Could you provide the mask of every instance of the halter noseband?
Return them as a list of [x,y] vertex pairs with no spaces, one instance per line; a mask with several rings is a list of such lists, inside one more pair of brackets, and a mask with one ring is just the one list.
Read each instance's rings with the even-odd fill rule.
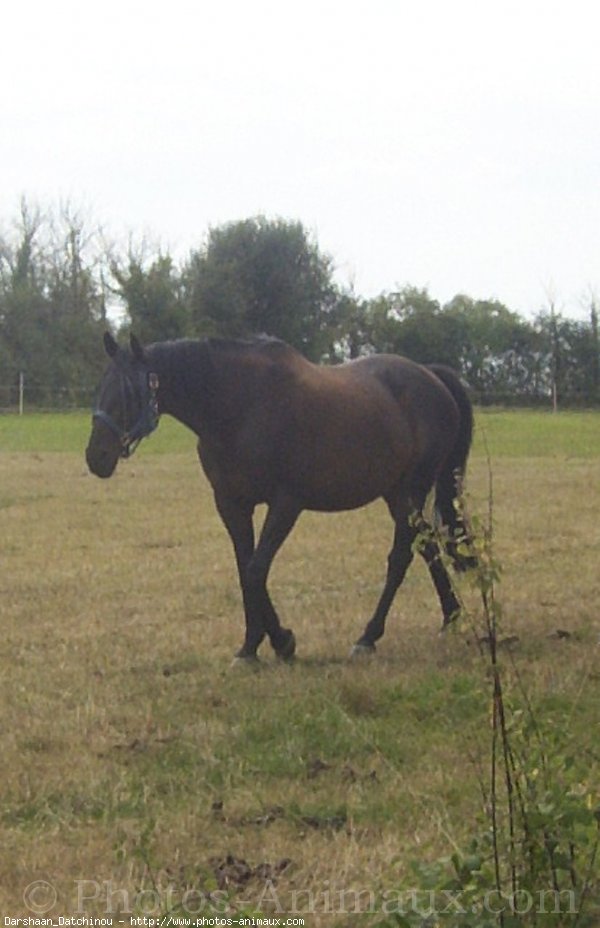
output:
[[[116,435],[119,440],[121,447],[120,457],[127,459],[133,454],[141,440],[149,435],[158,427],[159,415],[157,396],[159,381],[158,375],[154,372],[141,371],[138,376],[140,390],[139,395],[141,411],[139,416],[132,426],[123,428],[104,410],[98,407],[93,410],[92,419],[101,421]],[[120,371],[123,412],[126,413],[125,384],[130,386],[134,395],[136,394],[134,380],[127,373]]]

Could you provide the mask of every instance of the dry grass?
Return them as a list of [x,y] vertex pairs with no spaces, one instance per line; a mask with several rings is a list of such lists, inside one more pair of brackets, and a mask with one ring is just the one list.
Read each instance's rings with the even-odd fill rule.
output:
[[[32,880],[48,880],[59,895],[53,914],[73,914],[78,890],[97,896],[86,903],[86,913],[105,914],[128,900],[151,909],[157,899],[141,891],[160,893],[163,906],[191,889],[207,894],[226,886],[231,897],[257,903],[271,876],[283,901],[294,891],[397,889],[406,884],[409,860],[435,856],[462,839],[478,807],[477,773],[488,743],[485,680],[469,629],[439,638],[440,612],[423,565],[414,565],[399,595],[375,661],[357,667],[345,658],[378,598],[391,527],[382,505],[339,516],[304,515],[273,568],[271,587],[284,622],[294,628],[299,644],[296,666],[280,667],[264,647],[264,669],[258,674],[230,672],[230,659],[243,634],[236,576],[228,542],[193,454],[146,454],[144,449],[109,482],[89,477],[80,454],[31,452],[0,454],[2,701],[3,784],[0,811],[0,907],[7,915],[31,914],[22,897]],[[499,458],[493,462],[497,554],[505,569],[500,591],[506,617],[504,633],[519,635],[515,661],[538,703],[571,714],[573,736],[598,770],[598,673],[600,513],[596,458]],[[469,483],[474,509],[487,507],[487,469],[483,455],[474,456]],[[227,857],[248,862],[248,873],[218,867]],[[559,628],[571,633],[563,640],[547,637]]]

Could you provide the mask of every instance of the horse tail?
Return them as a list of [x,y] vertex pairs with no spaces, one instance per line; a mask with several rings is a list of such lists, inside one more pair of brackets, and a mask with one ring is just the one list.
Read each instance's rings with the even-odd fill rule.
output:
[[449,537],[446,545],[447,551],[457,570],[463,570],[475,566],[476,558],[462,553],[459,547],[461,542],[469,544],[470,534],[459,505],[467,461],[472,441],[474,424],[473,409],[468,393],[457,373],[450,368],[440,364],[429,364],[428,368],[446,387],[454,399],[459,411],[459,426],[455,442],[436,481],[434,507],[439,520],[449,531]]

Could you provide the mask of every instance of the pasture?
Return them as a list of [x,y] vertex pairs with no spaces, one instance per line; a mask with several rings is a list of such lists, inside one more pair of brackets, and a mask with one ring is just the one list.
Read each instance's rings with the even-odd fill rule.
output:
[[[88,415],[0,417],[0,557],[2,782],[0,804],[0,909],[5,915],[160,914],[184,901],[193,917],[232,910],[306,914],[307,925],[345,924],[362,900],[416,887],[411,862],[432,860],[461,846],[476,827],[489,749],[489,685],[470,621],[440,637],[441,614],[425,565],[415,560],[395,602],[375,659],[351,664],[347,655],[380,593],[392,525],[382,503],[341,515],[304,514],[276,560],[269,585],[283,622],[295,630],[299,655],[292,666],[278,664],[265,644],[260,672],[230,670],[231,656],[241,641],[243,619],[232,553],[195,455],[193,435],[168,419],[110,481],[90,477],[83,456],[90,421]],[[469,508],[485,515],[489,504],[488,452],[491,463],[496,555],[504,570],[496,593],[503,606],[503,636],[518,636],[505,660],[526,684],[532,704],[555,722],[593,790],[600,781],[600,617],[600,493],[600,417],[597,413],[478,412],[476,438],[468,473]],[[459,579],[469,607],[477,613],[477,594]]]

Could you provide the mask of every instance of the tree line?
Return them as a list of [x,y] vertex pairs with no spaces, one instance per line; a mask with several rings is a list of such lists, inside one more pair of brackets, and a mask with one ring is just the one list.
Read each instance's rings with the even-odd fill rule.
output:
[[592,405],[600,402],[600,362],[597,305],[590,292],[586,320],[567,319],[549,299],[547,307],[528,320],[496,300],[481,300],[460,293],[443,305],[425,289],[409,286],[366,300],[334,282],[334,263],[300,222],[256,217],[209,229],[199,247],[178,263],[167,250],[131,241],[121,249],[69,206],[47,214],[23,201],[18,216],[0,238],[0,407],[12,405],[20,375],[24,375],[31,399],[41,405],[80,405],[91,401],[92,390],[105,364],[100,336],[109,327],[122,337],[131,329],[144,341],[213,336],[244,337],[261,331],[284,339],[316,362],[337,363],[373,352],[400,353],[422,363],[443,362],[460,371],[479,403]]

